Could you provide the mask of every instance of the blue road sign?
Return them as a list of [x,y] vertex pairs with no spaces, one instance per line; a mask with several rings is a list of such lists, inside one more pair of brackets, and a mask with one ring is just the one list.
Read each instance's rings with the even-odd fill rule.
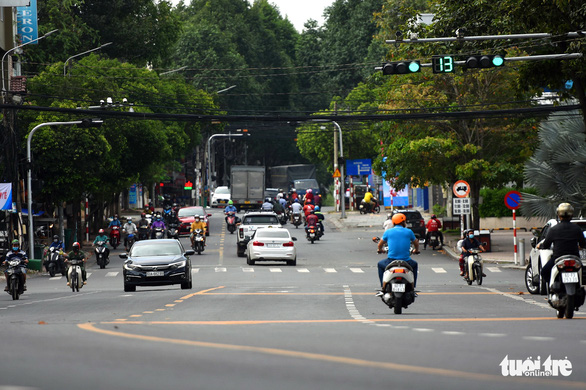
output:
[[522,196],[519,192],[515,191],[509,191],[505,196],[504,200],[506,207],[512,210],[519,208],[521,201]]
[[346,160],[346,174],[351,176],[366,175],[371,175],[372,165],[371,159],[356,159],[354,160]]

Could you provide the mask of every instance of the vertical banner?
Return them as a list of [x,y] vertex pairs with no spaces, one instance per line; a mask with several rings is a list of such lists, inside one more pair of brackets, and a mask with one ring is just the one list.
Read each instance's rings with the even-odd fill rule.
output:
[[129,193],[129,204],[134,205],[138,204],[137,203],[137,186],[138,185],[134,184],[130,186]]
[[0,183],[0,210],[12,210],[12,183]]
[[[25,44],[38,39],[37,7],[37,0],[30,0],[30,5],[28,6],[17,7],[17,33],[19,36],[21,41],[20,44]],[[33,42],[30,44],[35,44],[38,42]]]

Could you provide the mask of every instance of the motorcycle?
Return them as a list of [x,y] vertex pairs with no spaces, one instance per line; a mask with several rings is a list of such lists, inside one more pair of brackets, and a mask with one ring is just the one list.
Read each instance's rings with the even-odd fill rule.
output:
[[205,248],[204,233],[202,229],[196,229],[194,233],[193,249],[200,255],[204,250]]
[[84,262],[81,260],[69,260],[68,278],[72,292],[78,292],[83,286],[83,282],[81,264]]
[[96,244],[95,252],[97,264],[100,266],[100,269],[104,269],[109,262],[109,259],[106,253],[106,242],[104,241],[98,241]]
[[[385,242],[382,248],[382,252],[384,253],[388,253],[388,244]],[[381,238],[376,236],[372,238],[372,241],[377,244],[378,244],[381,239],[379,239]],[[414,248],[411,249],[414,250]]]
[[179,239],[179,228],[178,224],[174,223],[170,223],[167,232],[167,236],[168,238],[172,238]]
[[292,216],[292,222],[297,229],[302,223],[302,218],[300,213],[294,213]]
[[228,212],[226,217],[227,229],[232,235],[236,229],[236,214],[233,210],[232,212]]
[[138,240],[147,240],[149,237],[149,230],[148,226],[143,226],[145,225],[138,227]]
[[321,233],[319,229],[316,225],[310,225],[306,227],[306,238],[313,244],[315,240],[319,240],[320,236],[321,238]]
[[380,213],[380,206],[377,200],[373,198],[370,204],[366,203],[363,199],[361,202],[360,207],[359,205],[359,210],[361,214],[376,213]]
[[20,295],[24,294],[24,276],[23,269],[25,266],[20,258],[14,258],[8,261],[8,266],[6,270],[6,274],[8,281],[8,292],[12,297],[13,300],[18,300]]
[[285,225],[287,222],[287,216],[285,212],[276,212],[278,220],[281,225]]
[[564,316],[568,319],[573,318],[574,310],[578,310],[584,303],[586,294],[583,285],[584,270],[582,262],[579,257],[571,255],[566,255],[560,257],[555,260],[555,265],[552,270],[551,277],[549,283],[549,291],[548,302],[557,312],[557,318],[563,318]]
[[54,247],[49,247],[45,254],[45,262],[44,264],[46,269],[49,273],[52,278],[59,272],[64,276],[66,272],[63,260],[61,249]]
[[482,285],[483,275],[483,261],[480,255],[481,251],[476,249],[471,249],[470,251],[471,255],[465,257],[465,273],[463,277],[469,286],[475,281],[476,281],[478,285]]
[[129,252],[132,247],[132,245],[135,243],[136,239],[136,235],[134,234],[128,234],[126,243],[126,247],[127,247]]
[[414,302],[416,296],[413,285],[414,281],[414,277],[413,270],[409,264],[402,260],[394,260],[386,267],[383,276],[383,283],[385,283],[385,287],[381,299],[388,307],[393,309],[395,314],[402,314],[402,309],[407,307]]
[[120,237],[121,235],[119,226],[112,226],[112,228],[110,234],[110,245],[111,243],[113,249],[115,250],[120,244]]
[[154,229],[154,237],[157,239],[163,239],[165,235],[162,227],[157,227],[155,228]]
[[429,232],[429,241],[427,242],[427,246],[428,244],[434,251],[438,246],[438,249],[441,249],[441,244],[440,242],[438,233],[434,231],[435,232]]

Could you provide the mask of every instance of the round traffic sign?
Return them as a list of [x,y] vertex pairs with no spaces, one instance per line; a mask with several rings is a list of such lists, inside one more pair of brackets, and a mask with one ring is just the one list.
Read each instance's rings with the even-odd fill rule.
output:
[[459,180],[454,184],[453,188],[453,192],[455,196],[459,198],[463,198],[468,196],[470,192],[470,186],[467,182],[463,180]]
[[518,191],[510,191],[505,195],[504,200],[506,207],[512,210],[519,208],[521,202],[522,196]]

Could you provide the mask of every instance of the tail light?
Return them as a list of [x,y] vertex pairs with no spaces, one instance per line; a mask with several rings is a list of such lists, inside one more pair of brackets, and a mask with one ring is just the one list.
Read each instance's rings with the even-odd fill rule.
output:
[[558,268],[562,269],[565,268],[580,268],[581,266],[580,262],[578,262],[575,260],[564,260],[562,264],[561,262],[558,266]]
[[311,233],[315,233],[315,230],[313,229],[309,229],[310,234]]
[[404,278],[401,277],[397,277],[396,279],[395,277],[395,280],[400,281]]
[[291,241],[289,242],[283,243],[283,246],[286,247],[293,247],[294,245],[295,244]]
[[396,268],[398,269],[394,269],[393,272],[394,273],[406,273],[405,269],[401,268]]
[[245,237],[244,236],[243,228],[240,228],[239,231],[239,235],[241,239]]
[[422,227],[426,226],[425,225],[424,219],[420,219],[420,226]]
[[261,242],[257,241],[254,241],[253,244],[253,246],[264,246],[265,244]]

